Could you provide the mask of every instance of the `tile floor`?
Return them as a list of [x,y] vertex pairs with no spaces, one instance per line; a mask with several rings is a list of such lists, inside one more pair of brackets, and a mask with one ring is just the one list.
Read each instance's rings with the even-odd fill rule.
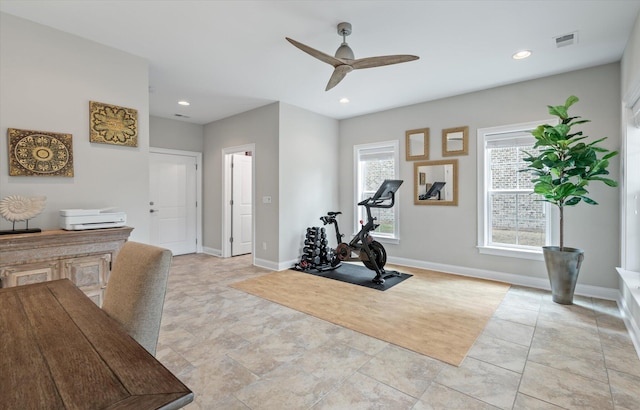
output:
[[341,327],[228,287],[230,283],[267,273],[264,269],[252,266],[250,255],[224,259],[199,254],[175,257],[168,286],[157,357],[195,392],[195,399],[187,409],[314,409],[415,409],[640,409],[640,362],[614,302],[577,296],[574,305],[565,306],[552,303],[549,292],[521,287],[512,287],[461,365],[456,367]]

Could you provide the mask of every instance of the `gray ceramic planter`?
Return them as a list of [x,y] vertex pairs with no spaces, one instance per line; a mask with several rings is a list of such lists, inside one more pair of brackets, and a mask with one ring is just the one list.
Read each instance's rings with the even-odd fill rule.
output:
[[581,264],[584,258],[584,250],[566,247],[561,252],[558,246],[545,246],[543,250],[547,271],[550,281],[553,301],[560,304],[572,304],[574,292]]

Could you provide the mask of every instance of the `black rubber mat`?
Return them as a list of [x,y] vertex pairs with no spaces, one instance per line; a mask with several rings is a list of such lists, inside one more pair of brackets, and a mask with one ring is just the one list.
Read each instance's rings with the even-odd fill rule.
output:
[[357,285],[366,287],[377,290],[384,291],[411,277],[412,275],[391,270],[386,270],[386,273],[383,277],[385,280],[383,284],[376,284],[371,280],[376,277],[376,272],[367,268],[361,264],[344,263],[335,270],[319,271],[313,269],[302,271],[310,274]]

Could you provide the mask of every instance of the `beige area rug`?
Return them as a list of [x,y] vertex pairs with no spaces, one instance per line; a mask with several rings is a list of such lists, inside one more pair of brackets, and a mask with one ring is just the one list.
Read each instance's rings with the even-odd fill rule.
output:
[[232,284],[232,287],[333,323],[437,359],[456,366],[460,364],[511,286],[507,284],[426,270],[396,266],[386,267],[415,275],[384,292],[292,270],[275,272]]

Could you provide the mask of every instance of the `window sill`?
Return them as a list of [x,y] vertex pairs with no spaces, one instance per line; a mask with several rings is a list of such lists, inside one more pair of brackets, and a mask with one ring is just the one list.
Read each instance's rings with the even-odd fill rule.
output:
[[381,243],[394,244],[398,244],[400,243],[400,239],[399,238],[385,237],[381,237],[374,235],[372,235],[376,241],[380,242]]
[[488,246],[477,246],[479,253],[500,256],[543,261],[544,259],[542,249],[538,250],[529,250],[509,248],[504,247]]

